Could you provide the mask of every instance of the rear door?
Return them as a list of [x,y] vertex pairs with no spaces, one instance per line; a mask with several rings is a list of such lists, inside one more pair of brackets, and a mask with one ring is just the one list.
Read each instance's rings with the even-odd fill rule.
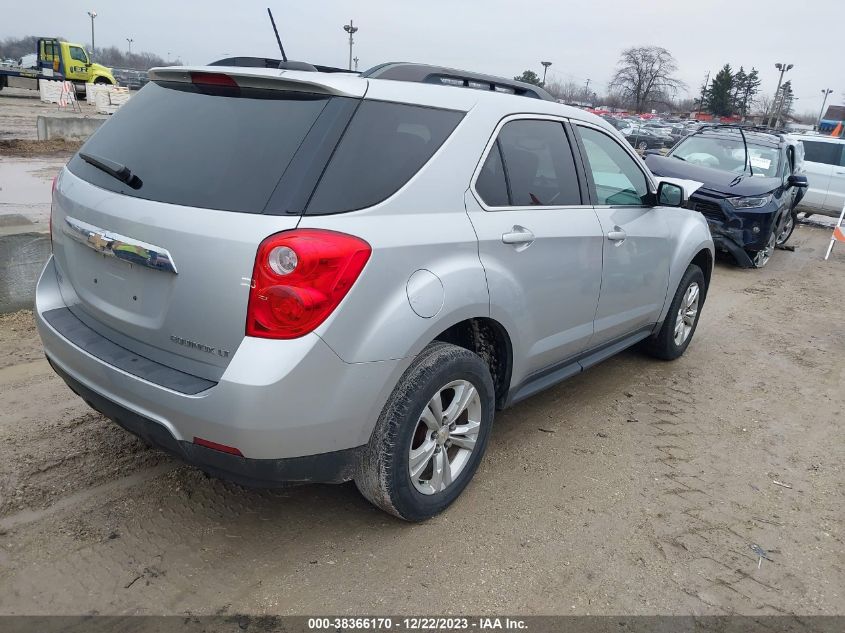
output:
[[[214,76],[219,85],[200,83],[151,82],[126,104],[89,139],[63,172],[54,199],[52,225],[55,256],[63,299],[76,316],[105,337],[147,358],[208,379],[219,378],[244,336],[248,296],[257,246],[268,235],[295,227],[318,175],[359,100],[352,98],[268,89],[240,88],[224,76]],[[131,177],[122,180],[108,173],[117,167],[131,170]]]
[[[808,179],[809,187],[801,202],[799,207],[820,210],[834,210],[837,195],[833,195],[828,199],[835,171],[841,171],[845,172],[845,168],[838,167],[841,161],[843,145],[821,141],[812,140],[802,137],[801,141],[804,147],[804,170]],[[840,196],[845,196],[845,186],[843,186]],[[845,179],[845,173],[840,177]],[[840,202],[839,209],[843,206]]]
[[469,216],[478,237],[480,257],[487,272],[492,317],[504,323],[513,323],[514,384],[531,374],[583,352],[591,336],[601,281],[601,227],[594,211],[582,196],[580,181],[567,129],[561,120],[521,115],[501,122],[484,154],[481,167],[466,198]]
[[595,323],[595,334],[590,346],[594,347],[615,341],[656,323],[666,298],[672,247],[671,223],[666,214],[679,213],[676,209],[652,206],[651,183],[641,166],[621,143],[605,131],[587,124],[577,124],[576,128],[579,136],[591,193],[595,202],[595,209],[603,231],[603,265],[601,293]]

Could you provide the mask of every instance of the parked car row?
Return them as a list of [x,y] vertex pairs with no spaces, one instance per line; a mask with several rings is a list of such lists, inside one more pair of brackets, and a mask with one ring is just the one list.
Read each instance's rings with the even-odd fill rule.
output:
[[142,71],[129,69],[113,69],[113,75],[117,81],[119,86],[126,87],[132,90],[139,90],[148,83],[149,79],[146,71]]
[[651,149],[671,148],[690,133],[697,131],[708,124],[696,120],[664,119],[652,118],[647,120],[636,117],[615,117],[611,115],[603,115],[605,119],[623,134],[630,144],[641,152]]

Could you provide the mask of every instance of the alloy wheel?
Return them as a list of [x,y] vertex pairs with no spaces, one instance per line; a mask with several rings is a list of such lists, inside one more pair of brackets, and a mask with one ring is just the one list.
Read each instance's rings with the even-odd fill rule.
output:
[[787,214],[787,219],[777,239],[777,245],[781,245],[785,243],[790,236],[794,226],[794,218],[791,212]]
[[481,425],[482,414],[481,399],[475,387],[467,380],[458,380],[449,383],[440,388],[429,401],[421,413],[413,433],[409,450],[409,474],[415,489],[423,494],[432,495],[443,491],[453,483],[465,468],[476,445]]
[[700,288],[698,282],[691,282],[683,296],[676,318],[674,333],[674,339],[675,345],[680,346],[688,339],[693,328],[698,314],[700,295]]

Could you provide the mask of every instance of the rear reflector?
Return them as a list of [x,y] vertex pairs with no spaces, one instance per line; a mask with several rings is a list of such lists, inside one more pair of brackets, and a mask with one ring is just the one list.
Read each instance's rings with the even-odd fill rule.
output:
[[221,73],[190,72],[192,84],[233,87],[237,89],[238,85],[237,82],[231,77],[225,74]]
[[239,449],[207,440],[197,437],[193,437],[193,443],[200,446],[241,457],[243,457],[243,455]]

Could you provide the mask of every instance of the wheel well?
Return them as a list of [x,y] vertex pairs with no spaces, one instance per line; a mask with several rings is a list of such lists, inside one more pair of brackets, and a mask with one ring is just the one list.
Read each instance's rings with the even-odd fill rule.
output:
[[710,282],[713,264],[713,261],[709,250],[704,249],[696,254],[691,263],[697,265],[703,272],[705,279],[705,290],[704,295],[706,298],[707,291]]
[[101,76],[99,76],[95,78],[93,83],[98,84],[109,84],[111,85],[112,83],[107,77]]
[[465,348],[478,354],[489,366],[495,389],[496,405],[498,409],[504,408],[508,393],[511,374],[512,348],[510,339],[504,327],[493,319],[478,317],[459,322],[447,329],[437,336],[435,340],[446,342]]

